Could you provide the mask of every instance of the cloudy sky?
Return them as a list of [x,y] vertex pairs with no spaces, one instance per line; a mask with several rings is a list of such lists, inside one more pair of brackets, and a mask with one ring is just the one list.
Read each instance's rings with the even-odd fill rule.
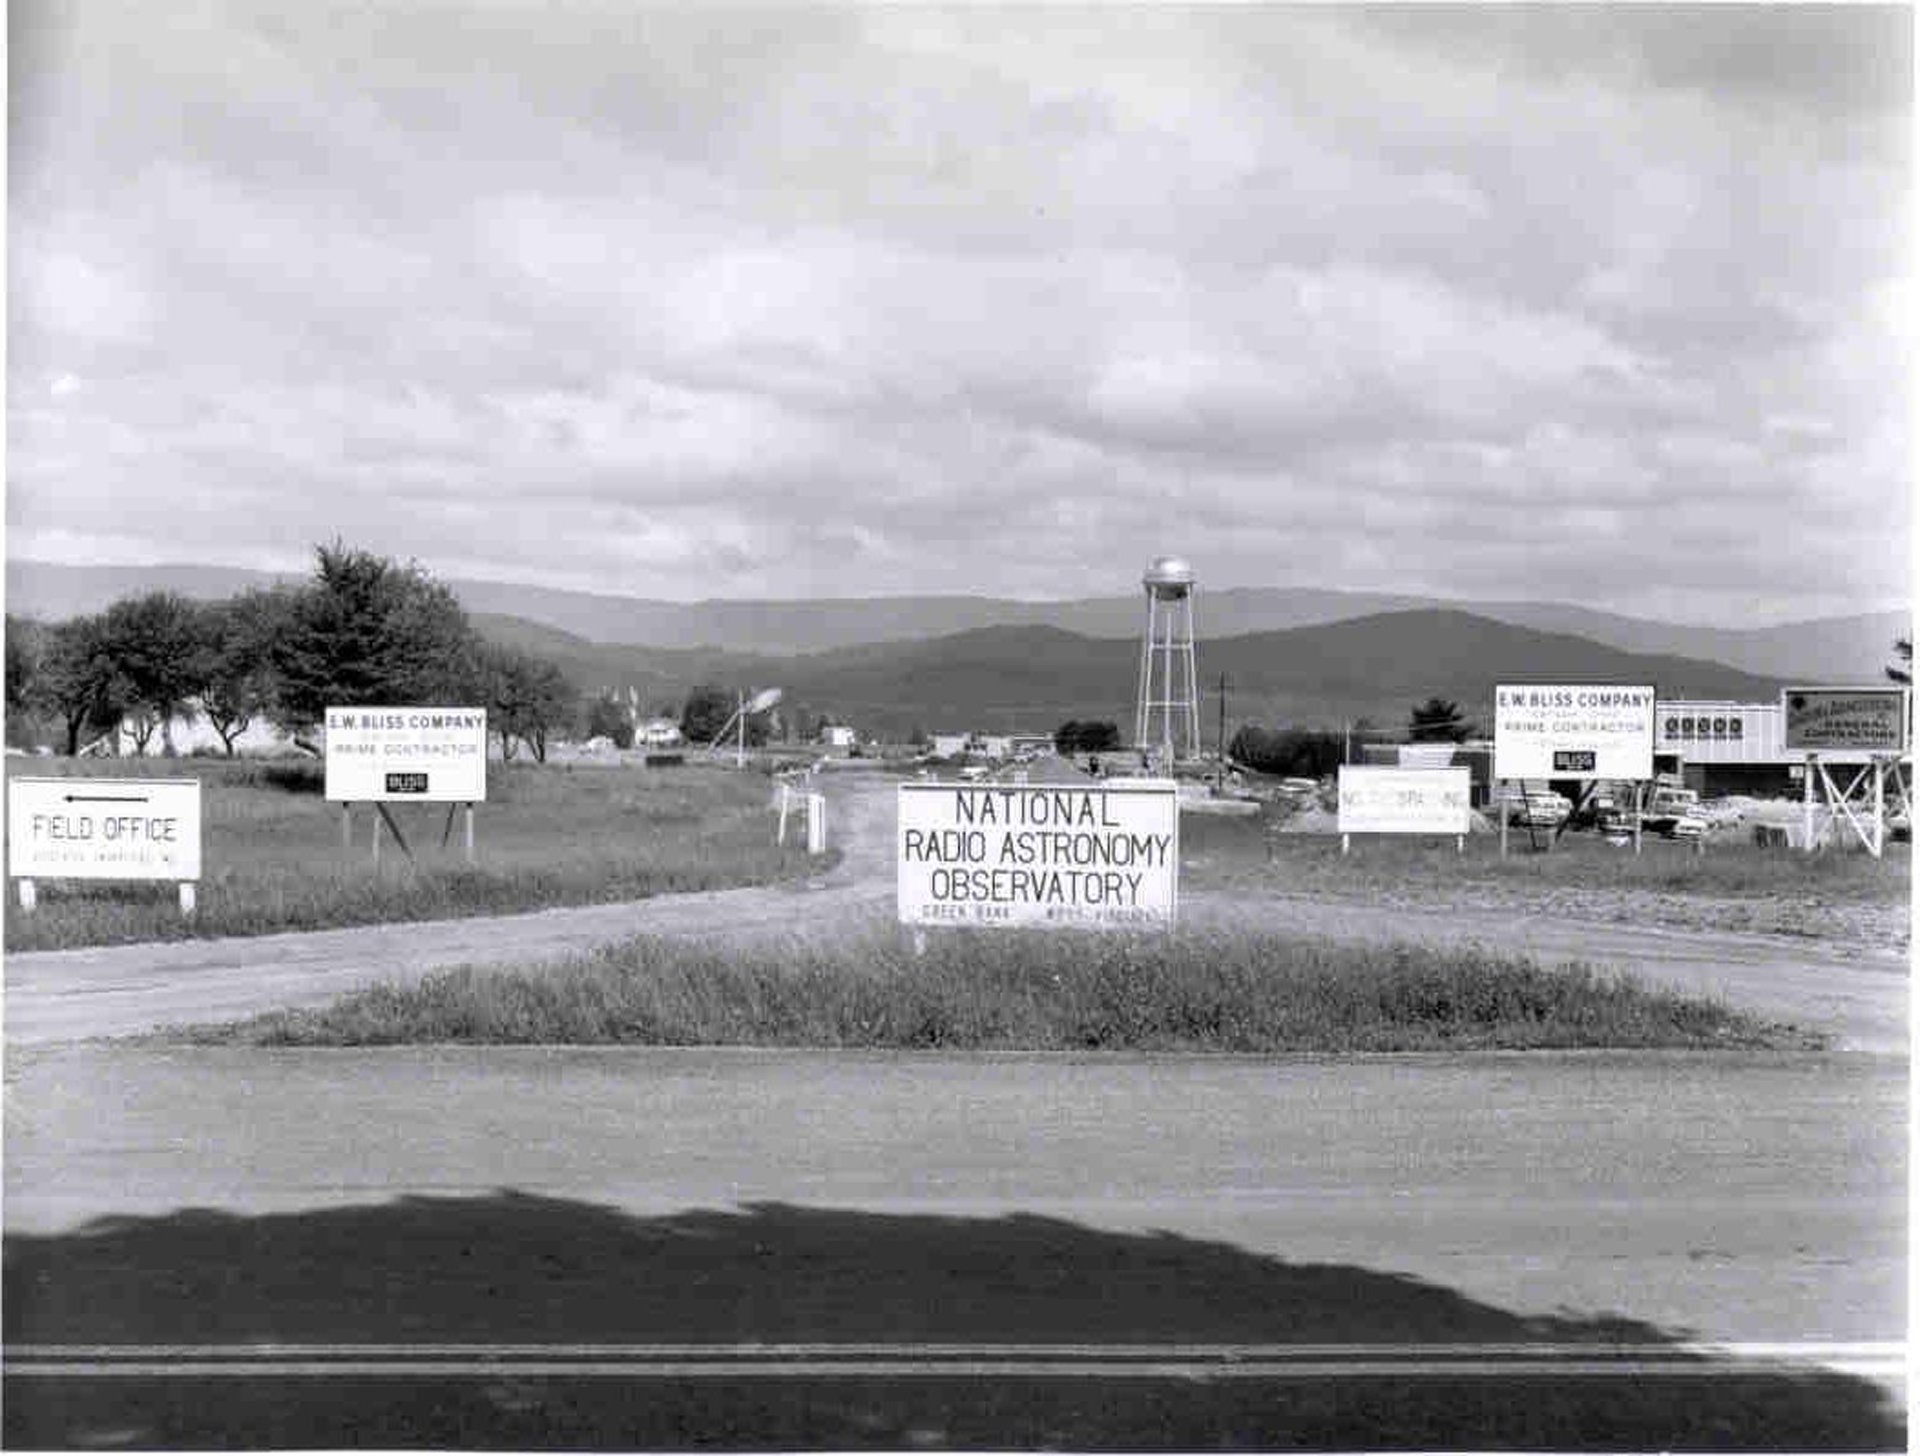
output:
[[618,0],[171,3],[11,0],[7,528],[12,558],[305,568],[313,543],[338,538],[457,575],[674,599],[969,591],[1037,599],[1131,593],[1149,555],[1186,553],[1209,586],[1313,586],[1559,600],[1726,625],[1908,604],[1912,14],[1907,8],[1152,6],[645,8]]

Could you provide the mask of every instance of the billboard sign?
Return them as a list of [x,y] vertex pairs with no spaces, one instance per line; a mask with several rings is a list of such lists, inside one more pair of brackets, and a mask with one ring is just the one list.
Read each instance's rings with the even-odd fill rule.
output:
[[411,707],[329,708],[325,715],[325,796],[329,801],[354,802],[396,801],[478,803],[486,799],[486,711],[478,708]]
[[897,874],[898,919],[908,925],[995,925],[1154,929],[1171,928],[1177,909],[1178,811],[1176,787],[1169,780],[1141,780],[1122,785],[1021,785],[910,783],[898,789]]
[[1343,765],[1338,772],[1338,828],[1340,833],[1389,833],[1463,835],[1469,832],[1471,801],[1469,768],[1407,768]]
[[1907,689],[1895,687],[1787,687],[1782,694],[1785,747],[1790,750],[1813,752],[1826,750],[1900,753],[1908,747],[1909,702]]
[[1587,684],[1583,685],[1501,685],[1496,688],[1494,775],[1495,779],[1599,779],[1642,780],[1651,779],[1655,724],[1655,691],[1652,685]]
[[8,875],[20,879],[54,879],[196,881],[201,877],[201,785],[198,779],[157,779],[14,778],[8,781]]

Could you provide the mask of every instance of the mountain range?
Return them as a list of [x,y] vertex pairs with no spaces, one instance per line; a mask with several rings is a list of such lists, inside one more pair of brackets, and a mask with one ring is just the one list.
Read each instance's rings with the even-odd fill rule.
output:
[[[1087,638],[1136,642],[1143,626],[1142,597],[1129,596],[1040,603],[970,595],[679,603],[447,577],[464,606],[476,616],[515,617],[590,644],[794,657],[874,644],[924,642],[989,628],[1045,627]],[[1427,610],[1464,614],[1548,634],[1577,636],[1623,652],[1721,663],[1759,677],[1835,682],[1880,680],[1895,638],[1912,635],[1910,613],[1882,612],[1738,629],[1667,623],[1554,602],[1449,600],[1420,596],[1298,588],[1201,589],[1196,598],[1196,630],[1204,642],[1331,624],[1390,613]],[[299,573],[278,574],[207,565],[75,566],[17,560],[7,562],[7,611],[52,620],[99,609],[119,597],[156,588],[213,600],[252,586],[302,579]]]
[[[926,640],[856,645],[817,653],[776,655],[597,643],[519,618],[480,613],[473,618],[482,633],[554,660],[582,687],[634,688],[645,706],[664,711],[700,682],[746,689],[781,686],[788,706],[852,723],[862,731],[901,738],[915,729],[1049,732],[1068,719],[1107,719],[1130,729],[1140,650],[1137,641],[1090,637],[1043,625],[983,627]],[[1467,717],[1487,729],[1494,687],[1499,681],[1651,683],[1666,698],[1772,701],[1782,683],[1715,663],[1666,655],[1629,653],[1571,634],[1544,633],[1458,611],[1416,610],[1376,614],[1331,624],[1206,639],[1197,646],[1204,740],[1245,721],[1332,728],[1364,717],[1389,730],[1404,726],[1412,705],[1434,695],[1456,700]]]

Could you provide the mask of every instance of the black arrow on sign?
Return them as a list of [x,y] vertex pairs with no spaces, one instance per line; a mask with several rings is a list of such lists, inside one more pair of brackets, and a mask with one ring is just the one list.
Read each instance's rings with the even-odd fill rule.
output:
[[150,800],[146,796],[118,796],[76,795],[70,794],[65,796],[65,801],[70,803],[81,802],[146,803]]

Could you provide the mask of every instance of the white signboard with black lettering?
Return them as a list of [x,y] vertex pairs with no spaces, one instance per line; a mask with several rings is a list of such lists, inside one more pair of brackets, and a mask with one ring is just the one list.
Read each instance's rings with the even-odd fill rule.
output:
[[57,879],[168,881],[191,882],[201,878],[202,789],[198,779],[158,779],[13,778],[8,781],[8,875],[18,880]]
[[1343,765],[1338,772],[1338,828],[1340,833],[1432,834],[1458,836],[1469,833],[1471,805],[1470,772],[1467,768],[1409,768]]
[[486,799],[486,713],[484,709],[433,707],[328,707],[325,716],[325,796],[328,801],[480,803]]
[[1500,685],[1496,689],[1493,775],[1500,780],[1598,779],[1644,780],[1651,779],[1655,725],[1655,688],[1650,685],[1526,685]]
[[898,797],[897,888],[899,921],[909,925],[998,925],[1170,929],[1177,911],[1178,805],[1175,784],[1158,780],[1099,786],[912,783],[900,786]]

